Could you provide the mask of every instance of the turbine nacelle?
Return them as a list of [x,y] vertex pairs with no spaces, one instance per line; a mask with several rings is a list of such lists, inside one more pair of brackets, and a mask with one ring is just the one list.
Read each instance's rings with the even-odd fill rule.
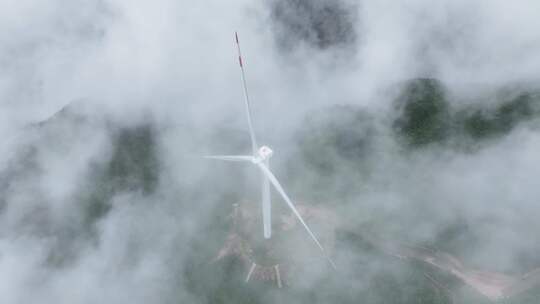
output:
[[273,154],[273,150],[267,146],[261,146],[257,152],[258,154],[258,159],[259,157],[261,161],[264,160],[269,159]]

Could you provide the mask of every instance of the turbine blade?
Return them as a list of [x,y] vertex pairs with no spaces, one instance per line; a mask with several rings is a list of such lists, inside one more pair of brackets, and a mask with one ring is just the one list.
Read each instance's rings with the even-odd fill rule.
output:
[[243,161],[252,162],[253,158],[252,156],[236,155],[212,155],[208,156],[204,156],[205,158],[212,159],[227,161]]
[[[262,172],[262,202],[263,224],[264,236],[266,239],[270,239],[272,230],[271,211],[270,183],[268,177]],[[269,167],[269,161],[267,158],[265,161],[267,167]]]
[[242,82],[245,102],[245,107],[246,111],[249,130],[251,140],[253,156],[257,154],[257,147],[258,147],[253,127],[251,115],[250,103],[249,96],[247,88],[246,80],[241,51],[237,32],[235,32],[236,41],[239,59],[239,63],[241,71]]
[[289,207],[308,233],[313,240],[322,252],[325,257],[329,262],[334,269],[337,269],[334,263],[327,254],[324,248],[318,240],[314,234],[305,222],[296,208],[290,199],[277,179],[267,166],[261,162],[256,163],[264,173],[275,188],[280,194],[283,198]]

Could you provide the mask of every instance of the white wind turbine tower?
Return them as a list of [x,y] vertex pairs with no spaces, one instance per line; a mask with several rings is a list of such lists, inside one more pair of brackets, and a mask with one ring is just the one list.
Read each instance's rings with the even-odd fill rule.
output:
[[249,97],[246,82],[240,46],[237,33],[235,33],[236,42],[237,46],[242,79],[243,88],[245,100],[245,106],[252,148],[252,155],[220,155],[206,156],[206,158],[228,161],[247,162],[256,166],[261,170],[262,176],[262,202],[263,224],[264,237],[267,239],[271,238],[271,210],[270,185],[271,183],[303,226],[311,238],[316,244],[334,269],[337,268],[327,254],[324,248],[306,223],[273,173],[269,170],[269,158],[273,155],[273,151],[267,146],[258,146],[255,135],[252,122]]

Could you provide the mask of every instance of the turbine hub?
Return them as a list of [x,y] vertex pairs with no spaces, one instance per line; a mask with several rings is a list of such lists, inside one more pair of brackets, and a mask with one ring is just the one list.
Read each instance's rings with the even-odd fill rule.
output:
[[258,153],[261,160],[265,160],[269,158],[273,155],[273,150],[271,149],[267,146],[263,146],[259,148]]

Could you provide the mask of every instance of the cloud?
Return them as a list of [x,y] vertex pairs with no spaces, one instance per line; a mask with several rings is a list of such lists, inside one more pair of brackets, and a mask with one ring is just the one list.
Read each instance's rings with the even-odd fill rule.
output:
[[[537,189],[534,185],[539,147],[537,107],[524,114],[511,106],[524,95],[536,106],[540,65],[537,7],[536,1],[424,1],[274,0],[269,2],[177,1],[47,1],[4,1],[0,7],[0,135],[7,140],[0,149],[0,268],[1,302],[10,303],[85,303],[212,302],[223,288],[234,287],[224,299],[250,295],[271,301],[275,295],[264,288],[247,287],[224,267],[207,265],[224,240],[231,223],[227,217],[233,203],[258,200],[259,175],[240,166],[202,161],[200,155],[216,153],[244,153],[249,147],[233,33],[239,30],[258,141],[274,147],[273,169],[293,198],[335,209],[342,235],[366,228],[386,236],[440,247],[465,256],[470,264],[507,271],[522,270],[538,262],[529,252],[536,252]],[[356,266],[365,272],[360,276],[353,266],[328,286],[328,294],[339,294],[340,284],[359,284],[363,293],[372,284],[393,284],[380,257],[368,253],[354,240],[338,237],[335,253],[339,264]],[[440,85],[441,121],[430,121],[445,132],[439,139],[403,140],[416,134],[431,134],[421,115],[431,104],[406,90],[411,84],[425,90],[422,81]],[[302,284],[309,290],[327,279],[328,273],[317,267]],[[404,267],[389,275],[398,281],[409,269]]]

